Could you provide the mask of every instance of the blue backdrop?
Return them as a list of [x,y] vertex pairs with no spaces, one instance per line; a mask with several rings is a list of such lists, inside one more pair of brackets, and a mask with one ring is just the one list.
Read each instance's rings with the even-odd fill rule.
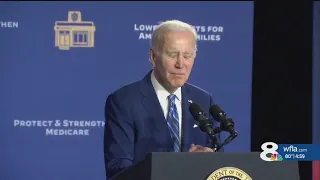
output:
[[190,82],[212,93],[214,99],[235,121],[239,136],[230,144],[225,147],[225,151],[250,151],[251,77],[252,70],[253,2],[140,2],[0,2],[0,49],[1,53],[0,100],[0,178],[14,180],[69,180],[105,179],[103,148],[104,104],[109,93],[126,84],[142,78],[151,68],[148,58],[149,42],[153,27],[163,20],[178,19],[193,24],[199,33],[199,49]]

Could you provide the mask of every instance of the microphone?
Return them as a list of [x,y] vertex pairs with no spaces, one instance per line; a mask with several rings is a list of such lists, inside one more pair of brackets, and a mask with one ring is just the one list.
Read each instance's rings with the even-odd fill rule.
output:
[[237,132],[234,128],[234,124],[235,124],[232,118],[228,118],[227,119],[226,114],[218,105],[214,105],[210,107],[209,111],[211,115],[216,121],[220,122],[220,127],[222,131],[225,131],[230,133],[230,135],[222,144],[219,148],[219,149],[223,146],[229,143],[235,138],[238,136]]
[[221,126],[221,129],[224,131],[226,131],[233,135],[237,134],[237,133],[234,128],[234,121],[230,118],[226,118],[226,114],[223,110],[222,111],[218,105],[214,105],[210,107],[209,111],[212,116],[216,121],[220,122]]
[[205,117],[204,113],[199,104],[193,103],[191,103],[189,107],[189,110],[193,117],[198,123],[198,125],[201,131],[206,132],[209,136],[211,140],[212,144],[215,149],[219,146],[217,141],[216,134],[221,132],[221,128],[220,127],[213,129],[212,128],[213,125],[212,122]]

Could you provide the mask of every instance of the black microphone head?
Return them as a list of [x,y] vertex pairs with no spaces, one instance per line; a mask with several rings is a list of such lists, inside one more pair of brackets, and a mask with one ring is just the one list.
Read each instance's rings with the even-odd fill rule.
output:
[[196,120],[201,131],[211,134],[214,133],[212,129],[212,122],[205,117],[204,112],[200,106],[199,104],[195,103],[191,103],[189,106],[189,110],[195,120]]
[[221,108],[217,105],[212,105],[214,106],[211,106],[209,110],[210,112],[210,113],[215,120],[219,122],[221,121],[221,116],[225,116],[226,115],[224,111],[220,109]]
[[195,103],[191,103],[189,107],[189,110],[195,120],[198,120],[199,115],[203,115],[204,113],[199,104]]

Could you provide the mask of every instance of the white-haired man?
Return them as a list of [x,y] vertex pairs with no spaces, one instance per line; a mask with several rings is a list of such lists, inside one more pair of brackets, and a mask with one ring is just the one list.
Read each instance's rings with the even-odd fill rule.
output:
[[214,152],[210,145],[209,137],[194,126],[195,121],[189,111],[189,100],[195,101],[202,106],[208,115],[208,110],[214,103],[210,94],[201,89],[186,82],[191,72],[197,52],[197,33],[192,25],[176,20],[170,20],[162,23],[155,29],[152,35],[151,43],[149,53],[152,69],[143,79],[127,85],[117,90],[108,96],[105,108],[105,118],[106,122],[104,140],[104,151],[107,177],[113,176],[120,171],[144,159],[147,152]]

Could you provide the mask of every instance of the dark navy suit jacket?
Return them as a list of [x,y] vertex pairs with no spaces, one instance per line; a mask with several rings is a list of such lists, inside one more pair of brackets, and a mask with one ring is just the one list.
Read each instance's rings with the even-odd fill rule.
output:
[[[117,90],[108,96],[105,108],[105,118],[106,122],[105,126],[104,143],[104,154],[105,158],[106,174],[108,178],[136,163],[144,159],[147,152],[171,152],[173,146],[168,127],[155,91],[151,82],[151,70],[142,80],[131,83]],[[210,94],[201,89],[190,84],[186,83],[181,89],[182,93],[182,126],[181,151],[187,153],[192,143],[201,146],[211,147],[208,135],[200,130],[198,127],[194,127],[195,121],[189,111],[189,104],[188,100],[198,103],[203,109],[208,116],[209,107],[214,104],[213,100]],[[217,141],[220,141],[219,136]]]

